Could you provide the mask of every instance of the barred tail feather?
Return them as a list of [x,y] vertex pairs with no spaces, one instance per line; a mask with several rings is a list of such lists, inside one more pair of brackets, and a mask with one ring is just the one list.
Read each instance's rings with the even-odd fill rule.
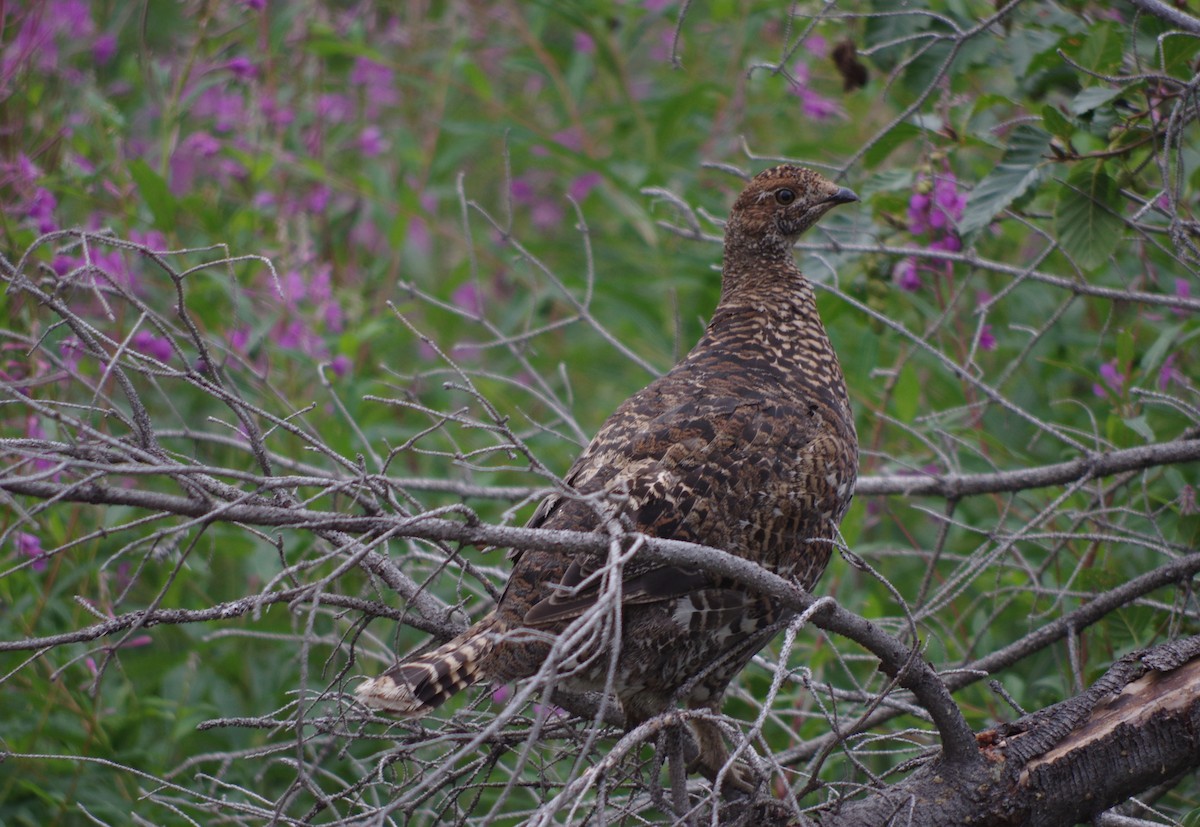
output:
[[366,680],[356,688],[356,698],[366,706],[406,717],[421,717],[431,712],[456,693],[482,679],[481,671],[482,661],[495,645],[495,637],[487,627],[481,628],[477,625],[447,643],[428,653],[394,665],[376,678]]

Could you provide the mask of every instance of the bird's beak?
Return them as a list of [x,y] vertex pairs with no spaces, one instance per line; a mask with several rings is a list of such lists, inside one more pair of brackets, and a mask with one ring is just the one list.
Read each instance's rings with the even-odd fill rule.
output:
[[848,188],[842,187],[825,199],[825,203],[840,204],[855,202],[860,200],[856,193]]

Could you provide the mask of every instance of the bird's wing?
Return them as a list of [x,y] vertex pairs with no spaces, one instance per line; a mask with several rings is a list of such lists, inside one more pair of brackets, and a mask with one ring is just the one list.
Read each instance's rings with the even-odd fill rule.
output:
[[[612,501],[634,530],[656,537],[719,545],[737,534],[728,523],[738,519],[749,519],[763,498],[777,495],[771,489],[781,451],[797,452],[813,441],[806,414],[797,407],[765,403],[751,395],[732,397],[697,394],[659,415],[639,422],[606,426],[571,471],[585,493],[612,492]],[[523,620],[529,626],[557,625],[580,614],[597,601],[607,560],[606,555],[577,555],[550,595],[533,604]],[[635,555],[621,570],[621,601],[625,605],[668,601],[704,589],[722,589],[730,586],[702,571],[640,562]],[[591,530],[600,523],[596,503],[559,495],[539,516],[539,526]]]

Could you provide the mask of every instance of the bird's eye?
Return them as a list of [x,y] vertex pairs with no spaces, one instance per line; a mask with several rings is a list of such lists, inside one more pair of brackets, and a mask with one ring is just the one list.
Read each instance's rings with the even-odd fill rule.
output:
[[777,202],[782,205],[788,205],[795,201],[796,197],[796,194],[794,190],[787,188],[783,188],[776,191],[775,196]]

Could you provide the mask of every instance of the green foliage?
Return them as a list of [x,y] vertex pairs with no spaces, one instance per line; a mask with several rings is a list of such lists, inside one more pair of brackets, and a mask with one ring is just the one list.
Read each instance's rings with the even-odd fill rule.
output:
[[981,180],[970,196],[959,227],[961,233],[968,235],[986,226],[1005,209],[1034,190],[1046,175],[1046,155],[1051,136],[1043,130],[1029,125],[1021,125],[1014,129],[1009,140],[1009,144],[997,166]]
[[1091,270],[1104,264],[1120,243],[1124,224],[1121,217],[1121,196],[1116,182],[1098,164],[1090,169],[1084,165],[1076,166],[1059,190],[1055,213],[1055,229],[1063,249],[1084,269]]

